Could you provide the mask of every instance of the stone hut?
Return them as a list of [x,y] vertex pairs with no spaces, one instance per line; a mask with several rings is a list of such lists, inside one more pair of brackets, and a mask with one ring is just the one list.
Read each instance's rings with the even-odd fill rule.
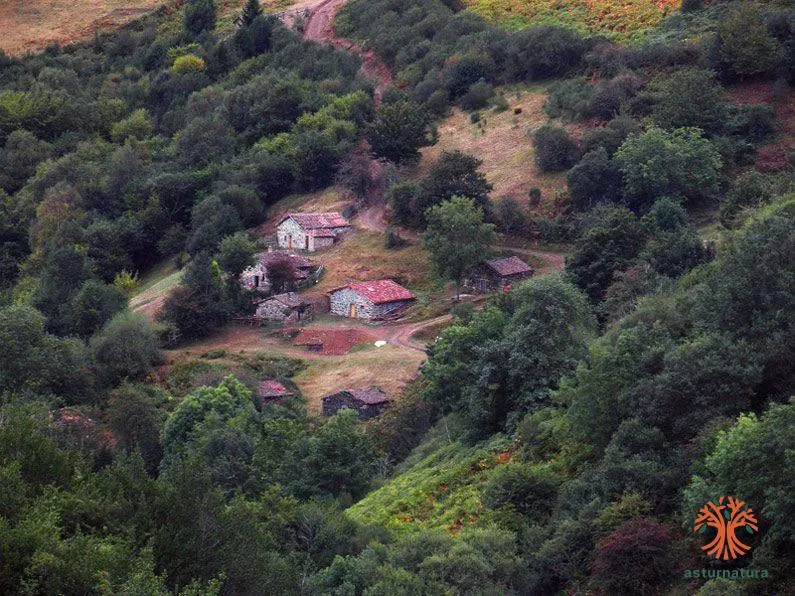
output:
[[295,213],[286,215],[277,226],[277,240],[280,248],[305,250],[311,252],[332,246],[340,237],[344,233],[351,229],[351,223],[339,213],[334,212],[330,213]]
[[340,316],[373,320],[382,319],[390,315],[396,314],[407,307],[416,300],[415,295],[408,290],[392,280],[387,279],[352,283],[333,289],[328,292],[330,304],[330,313]]
[[269,379],[259,382],[257,394],[259,406],[260,408],[264,407],[267,403],[288,397],[294,396],[294,393],[288,389],[280,382],[274,379]]
[[344,407],[356,410],[361,420],[367,420],[378,416],[391,405],[392,401],[378,386],[361,389],[348,389],[323,397],[322,402],[322,412],[324,416],[332,416]]
[[267,269],[270,264],[283,259],[288,259],[291,263],[295,272],[295,281],[289,289],[293,290],[303,282],[309,278],[315,268],[315,263],[306,257],[285,251],[270,251],[257,254],[257,261],[255,265],[244,270],[241,276],[241,284],[246,288],[252,290],[271,291],[271,285],[267,275]]
[[299,295],[293,292],[276,295],[255,302],[256,308],[255,316],[261,320],[275,322],[297,322],[311,318],[312,310],[311,304],[302,299]]
[[466,284],[477,292],[484,293],[496,288],[503,287],[515,282],[531,277],[534,273],[533,268],[516,256],[511,256],[497,259],[486,261],[475,271]]

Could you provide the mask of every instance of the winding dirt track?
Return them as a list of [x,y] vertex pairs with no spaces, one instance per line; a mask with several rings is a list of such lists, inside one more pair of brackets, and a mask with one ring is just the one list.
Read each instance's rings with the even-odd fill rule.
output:
[[366,49],[351,41],[336,36],[332,25],[337,12],[348,0],[324,0],[315,4],[303,4],[301,10],[307,10],[308,14],[304,27],[303,35],[304,39],[310,40],[331,45],[359,55],[362,60],[362,72],[376,81],[375,95],[375,103],[380,103],[382,92],[394,82],[391,73],[387,66],[372,50]]

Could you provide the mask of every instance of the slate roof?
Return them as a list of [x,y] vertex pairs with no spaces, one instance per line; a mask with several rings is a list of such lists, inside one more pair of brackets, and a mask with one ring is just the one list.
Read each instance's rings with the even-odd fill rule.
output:
[[370,405],[374,405],[391,401],[387,394],[377,387],[370,387],[368,388],[347,390],[356,401]]
[[265,380],[260,382],[258,389],[258,396],[263,399],[284,397],[293,395],[294,394],[281,383],[275,380]]
[[260,264],[265,267],[274,262],[284,259],[289,259],[296,268],[309,268],[313,266],[313,262],[309,259],[303,256],[283,251],[271,251],[258,254]]
[[290,308],[294,308],[305,304],[305,301],[297,294],[293,292],[290,292],[272,296],[270,299],[277,301],[286,307]]
[[500,276],[506,276],[515,275],[523,273],[532,273],[533,269],[526,263],[517,257],[514,256],[504,258],[486,261],[487,266]]
[[416,298],[414,294],[402,286],[389,279],[379,280],[356,282],[330,290],[329,293],[331,293],[348,288],[360,294],[375,304],[382,304],[399,301],[412,300]]
[[286,215],[278,224],[282,223],[287,219],[292,218],[300,227],[306,230],[319,230],[350,226],[349,221],[340,214],[335,212],[327,213],[294,213]]

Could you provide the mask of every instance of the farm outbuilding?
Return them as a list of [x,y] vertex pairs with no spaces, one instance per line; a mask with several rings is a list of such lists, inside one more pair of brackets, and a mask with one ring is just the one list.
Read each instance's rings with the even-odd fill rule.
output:
[[476,269],[467,281],[465,285],[480,293],[484,293],[496,288],[503,287],[532,276],[534,272],[532,267],[516,256],[510,256],[486,261]]
[[339,213],[334,212],[330,213],[295,213],[286,215],[277,226],[277,240],[280,248],[305,250],[311,252],[332,246],[340,237],[344,233],[352,229],[349,221]]
[[370,387],[361,389],[348,389],[323,397],[322,412],[324,416],[331,416],[344,408],[349,408],[357,411],[361,420],[367,420],[378,416],[393,402],[384,391],[377,387]]
[[408,306],[416,300],[415,295],[405,288],[392,280],[380,280],[356,282],[332,289],[328,292],[330,303],[330,313],[340,316],[373,320],[378,320],[397,313]]
[[274,379],[267,379],[260,382],[258,386],[258,393],[257,395],[260,408],[264,407],[267,403],[288,397],[294,396],[294,392],[286,388],[281,382]]
[[300,321],[310,319],[312,314],[312,306],[297,294],[292,292],[272,296],[256,302],[256,317],[264,321],[296,323]]
[[268,275],[268,267],[279,261],[286,261],[291,264],[295,274],[295,278],[286,289],[292,290],[310,277],[316,265],[312,260],[300,255],[285,251],[269,251],[256,254],[256,264],[244,270],[240,278],[242,286],[251,290],[271,291],[271,285]]

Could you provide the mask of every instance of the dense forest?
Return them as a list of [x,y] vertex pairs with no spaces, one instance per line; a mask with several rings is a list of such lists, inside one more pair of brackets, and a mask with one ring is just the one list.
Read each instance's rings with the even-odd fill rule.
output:
[[[357,54],[309,41],[249,0],[234,26],[218,29],[214,0],[187,0],[177,13],[155,13],[92,39],[17,58],[0,53],[0,594],[700,594],[783,594],[795,591],[795,347],[793,134],[782,121],[795,79],[795,11],[784,2],[683,2],[679,11],[627,45],[551,23],[510,31],[443,0],[350,0],[335,19],[336,32],[369,48],[394,72],[394,85],[379,94]],[[211,334],[251,305],[237,278],[252,261],[256,242],[249,234],[283,198],[341,184],[361,199],[371,192],[370,166],[390,163],[385,195],[393,225],[420,235],[437,277],[458,283],[497,237],[570,244],[565,268],[489,297],[477,308],[463,302],[452,307],[452,321],[428,344],[426,361],[394,407],[367,425],[348,409],[324,419],[312,415],[293,380],[305,363],[276,355],[235,356],[233,367],[193,361],[165,366],[164,350]],[[436,123],[462,109],[474,125],[485,115],[506,110],[509,86],[544,84],[546,122],[529,135],[539,171],[566,177],[553,213],[539,211],[539,189],[523,197],[495,197],[475,155],[445,151],[419,176],[411,175],[422,149],[437,142]],[[708,559],[692,526],[704,503],[730,495],[746,500],[760,520],[743,538],[753,550],[737,561]],[[154,322],[128,309],[140,276],[166,260],[183,269],[182,278]],[[260,407],[254,392],[261,377],[279,378],[295,396]],[[772,88],[769,103],[734,101],[728,91],[749,82]],[[700,237],[706,220],[718,240]],[[386,247],[402,241],[389,227]]]

